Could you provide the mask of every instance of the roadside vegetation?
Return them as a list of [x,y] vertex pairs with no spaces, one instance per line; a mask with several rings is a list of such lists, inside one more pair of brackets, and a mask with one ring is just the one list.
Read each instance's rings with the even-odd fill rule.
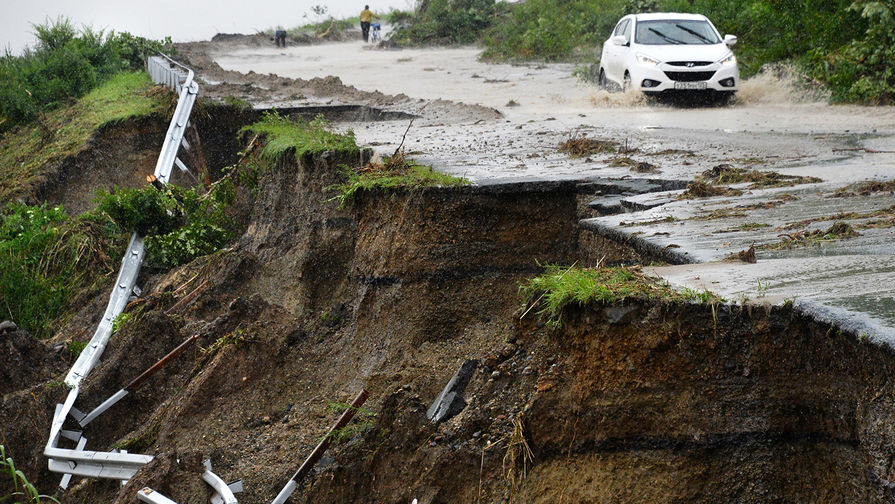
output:
[[544,273],[529,280],[519,287],[527,308],[525,314],[533,309],[537,309],[537,314],[545,319],[550,326],[559,327],[562,323],[562,313],[565,306],[574,305],[582,306],[594,303],[617,303],[629,300],[664,300],[674,302],[692,302],[713,303],[724,302],[721,298],[707,291],[701,293],[690,290],[678,292],[668,285],[641,273],[638,268],[615,267],[585,268],[576,266],[564,267],[557,265],[546,265]]
[[328,188],[337,193],[333,199],[339,201],[340,208],[344,208],[360,193],[364,191],[398,189],[417,189],[436,186],[455,187],[469,184],[469,180],[435,171],[432,167],[419,164],[415,160],[406,158],[402,152],[396,152],[392,156],[385,158],[384,162],[378,163],[371,162],[359,168],[353,168],[343,165],[344,183]]
[[85,149],[94,132],[103,125],[130,117],[157,113],[169,105],[170,94],[153,93],[149,79],[144,73],[124,72],[115,74],[79,100],[42,114],[40,121],[20,125],[4,133],[0,139],[0,200],[6,201],[0,208],[0,296],[0,317],[12,320],[39,338],[50,336],[64,321],[71,302],[81,293],[94,287],[98,281],[113,273],[118,260],[116,256],[126,243],[126,234],[107,214],[92,212],[77,216],[69,216],[62,208],[16,202],[20,197],[30,196],[30,191],[42,178],[48,167]]
[[87,147],[89,140],[96,130],[107,124],[133,117],[162,113],[173,106],[175,98],[170,92],[157,92],[145,72],[122,72],[109,77],[105,82],[78,100],[49,112],[42,113],[40,120],[21,125],[0,136],[0,201],[11,201],[23,195],[33,186],[38,184],[46,169],[67,157],[76,155]]
[[53,22],[34,26],[37,42],[20,56],[14,56],[8,52],[0,58],[0,134],[18,125],[36,121],[45,127],[45,131],[52,131],[42,118],[43,114],[67,104],[83,96],[118,73],[140,71],[145,65],[145,56],[159,52],[172,52],[171,40],[153,41],[126,33],[96,31],[88,27],[76,29],[68,18],[61,18]]
[[40,494],[35,487],[21,470],[17,469],[11,456],[8,456],[4,445],[0,445],[0,477],[9,481],[0,484],[0,488],[4,488],[9,487],[11,491],[7,495],[0,494],[0,502],[5,503],[40,504],[43,502],[54,502],[58,504],[59,501],[54,497]]
[[275,161],[281,160],[291,151],[297,160],[308,154],[314,155],[331,150],[359,155],[359,148],[356,143],[353,132],[340,133],[330,130],[324,118],[320,116],[311,121],[300,118],[294,119],[282,116],[275,111],[266,113],[260,120],[241,129],[241,133],[251,133],[264,137],[265,143],[261,155],[268,160]]
[[488,0],[419,0],[413,12],[392,12],[388,21],[398,26],[392,39],[402,44],[425,44],[480,43],[484,46],[483,59],[494,61],[569,61],[581,63],[579,74],[586,77],[592,74],[603,43],[620,17],[628,13],[669,11],[702,13],[709,17],[722,33],[736,34],[739,39],[736,51],[744,78],[753,75],[771,63],[792,62],[800,69],[803,85],[821,84],[828,87],[835,101],[874,103],[891,103],[895,97],[895,76],[890,63],[895,57],[895,3],[888,1],[862,0],[808,0],[804,2],[787,2],[779,0],[732,0],[724,3],[706,0],[533,0],[511,3]]

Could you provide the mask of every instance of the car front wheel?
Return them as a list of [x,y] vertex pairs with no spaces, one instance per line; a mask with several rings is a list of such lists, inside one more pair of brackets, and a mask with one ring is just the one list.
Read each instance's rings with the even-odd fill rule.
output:
[[627,92],[632,86],[632,80],[630,74],[626,71],[624,75],[623,82],[623,87],[622,91]]

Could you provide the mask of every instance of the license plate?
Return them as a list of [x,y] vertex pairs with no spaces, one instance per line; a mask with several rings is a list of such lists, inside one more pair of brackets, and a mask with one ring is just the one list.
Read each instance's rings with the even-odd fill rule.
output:
[[680,90],[702,90],[706,89],[706,82],[674,82],[674,88]]

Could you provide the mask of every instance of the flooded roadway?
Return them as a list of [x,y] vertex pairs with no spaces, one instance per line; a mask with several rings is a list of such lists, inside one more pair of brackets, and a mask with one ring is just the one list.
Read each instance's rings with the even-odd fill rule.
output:
[[[655,268],[651,271],[679,285],[697,289],[707,288],[732,300],[792,300],[815,316],[830,316],[849,328],[891,345],[895,340],[895,234],[892,227],[865,229],[859,237],[805,248],[770,252],[759,249],[756,265],[724,259],[752,244],[773,243],[784,226],[812,217],[808,230],[831,225],[835,213],[879,210],[895,204],[891,193],[855,198],[829,198],[829,191],[858,181],[895,179],[895,114],[893,108],[831,105],[801,92],[793,82],[765,75],[744,82],[735,102],[727,106],[684,108],[646,101],[636,94],[609,94],[571,76],[574,66],[561,64],[493,65],[478,62],[476,48],[442,49],[372,50],[359,42],[285,48],[243,48],[213,55],[223,69],[307,79],[332,75],[359,89],[418,98],[420,119],[414,123],[403,146],[418,159],[448,173],[464,176],[480,184],[513,181],[608,178],[648,178],[686,180],[721,163],[794,175],[820,177],[824,182],[780,189],[747,190],[742,197],[678,200],[644,211],[595,218],[583,224],[607,228],[660,247],[675,247],[694,264]],[[599,155],[574,160],[556,150],[562,140],[582,135],[619,142],[627,147],[631,158],[656,164],[660,173],[643,175],[609,164],[613,156]],[[405,122],[348,123],[359,141],[387,154],[395,149],[407,126]],[[501,111],[502,119],[465,118],[449,120],[425,113],[425,104],[438,99],[482,105]],[[692,217],[737,206],[751,207],[733,216],[705,219]],[[775,208],[755,208],[782,192],[797,195],[795,199]],[[664,217],[675,222],[654,223]]]

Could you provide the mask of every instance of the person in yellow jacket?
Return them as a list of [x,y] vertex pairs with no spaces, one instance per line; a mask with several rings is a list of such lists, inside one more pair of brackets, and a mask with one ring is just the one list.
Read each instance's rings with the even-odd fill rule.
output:
[[364,42],[368,41],[369,34],[371,22],[374,18],[379,20],[379,17],[369,10],[369,5],[365,5],[364,10],[360,14],[360,23]]

